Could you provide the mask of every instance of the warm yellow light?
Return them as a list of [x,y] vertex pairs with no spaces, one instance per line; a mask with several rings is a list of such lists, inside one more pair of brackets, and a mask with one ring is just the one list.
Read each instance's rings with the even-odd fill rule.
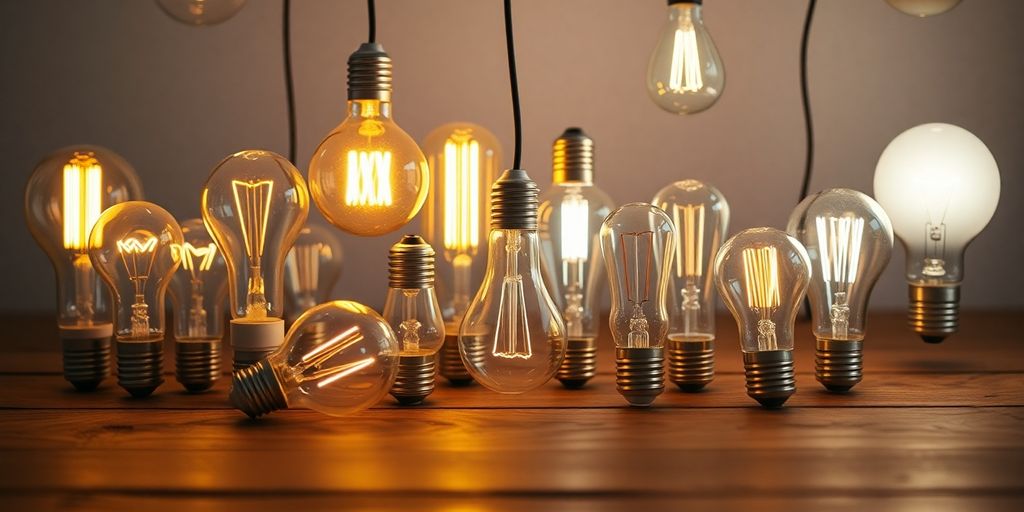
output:
[[73,159],[63,167],[63,244],[65,249],[80,251],[86,250],[89,233],[102,211],[102,169],[97,160],[91,155],[76,153]]
[[346,205],[353,206],[386,207],[392,205],[392,194],[390,178],[391,171],[392,155],[391,151],[375,151],[348,150],[347,157],[345,201]]
[[696,32],[692,24],[688,24],[685,28],[674,31],[672,58],[669,80],[669,90],[676,93],[685,92],[698,92],[704,87],[700,66]]
[[676,272],[679,277],[699,278],[703,272],[703,253],[705,208],[703,204],[697,205],[676,205],[673,209],[673,221],[679,233],[680,243],[676,245]]
[[[850,284],[856,282],[865,219],[851,216],[835,217],[824,217],[818,216],[815,220],[818,242],[819,256],[823,279],[826,283],[833,282],[841,285]],[[845,291],[845,286],[840,286],[836,291]]]
[[187,242],[183,244],[175,244],[171,246],[173,257],[180,262],[183,269],[190,271],[194,279],[198,277],[196,272],[203,272],[207,271],[212,267],[216,254],[217,248],[215,244],[211,243],[206,246],[196,247]]
[[350,363],[339,365],[332,365],[326,364],[332,357],[364,339],[358,326],[353,326],[306,353],[295,367],[300,374],[299,380],[304,381],[322,379],[317,383],[317,387],[325,387],[342,378],[374,364],[374,358],[369,357]]
[[480,150],[478,141],[471,139],[471,134],[456,132],[446,140],[444,147],[445,157],[444,188],[444,223],[443,240],[446,249],[460,253],[465,253],[476,249],[479,245],[480,209]]
[[778,253],[776,247],[763,247],[759,248],[746,248],[742,252],[748,306],[766,315],[772,311],[780,306],[780,296],[778,267]]
[[235,204],[239,214],[239,221],[247,253],[251,262],[255,260],[254,266],[258,266],[263,253],[267,220],[270,210],[271,196],[274,184],[272,180],[250,181],[232,180],[233,191]]
[[635,307],[649,300],[651,267],[653,263],[653,231],[645,231],[644,232],[624,233],[620,235],[620,243],[623,248],[622,254],[624,274],[624,283],[627,293],[627,298]]
[[588,200],[577,194],[571,194],[566,196],[561,204],[560,212],[562,217],[561,228],[562,260],[568,262],[582,263],[588,260],[589,208]]

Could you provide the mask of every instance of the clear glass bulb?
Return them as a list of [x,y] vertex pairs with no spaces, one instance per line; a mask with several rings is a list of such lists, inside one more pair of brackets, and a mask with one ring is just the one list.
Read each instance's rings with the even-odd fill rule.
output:
[[404,357],[431,356],[439,351],[444,341],[445,325],[433,286],[425,282],[428,277],[424,275],[419,286],[405,285],[392,283],[387,292],[383,315],[395,333],[398,340],[400,355]]
[[960,0],[886,0],[892,7],[908,15],[918,17],[925,17],[932,16],[944,13],[956,7],[960,2]]
[[245,4],[247,0],[157,0],[158,4],[168,16],[184,24],[200,26],[207,26],[219,24],[233,17]]
[[383,318],[372,309],[353,301],[332,301],[314,307],[302,314],[288,332],[285,343],[278,349],[257,363],[234,373],[230,399],[233,405],[253,418],[278,409],[305,407],[333,416],[344,416],[370,407],[384,397],[394,382],[398,366],[398,344],[391,329]]
[[227,298],[228,290],[227,269],[224,258],[201,219],[191,219],[180,224],[184,243],[172,246],[172,255],[179,263],[179,268],[172,278],[169,288],[174,309],[176,339],[180,342],[214,340],[222,339],[224,333],[223,316],[223,306]]
[[332,291],[341,276],[343,260],[343,251],[340,239],[331,229],[315,224],[308,224],[302,228],[296,241],[286,257],[284,265],[285,309],[290,320],[294,321],[301,314],[315,305],[328,301]]
[[652,100],[662,109],[675,114],[690,114],[700,112],[712,106],[723,92],[725,83],[725,70],[721,59],[702,18],[700,1],[690,0],[669,1],[669,17],[660,34],[658,43],[651,55],[647,71],[647,89]]

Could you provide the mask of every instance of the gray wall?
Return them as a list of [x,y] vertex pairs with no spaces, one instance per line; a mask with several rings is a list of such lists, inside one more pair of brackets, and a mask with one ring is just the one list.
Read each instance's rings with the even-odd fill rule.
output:
[[[252,0],[234,19],[213,28],[192,28],[170,20],[151,0],[11,0],[0,3],[2,130],[0,145],[6,186],[0,187],[2,288],[0,310],[48,310],[53,306],[53,277],[46,258],[31,240],[22,218],[22,187],[38,159],[55,148],[74,143],[95,143],[113,148],[137,166],[149,198],[183,219],[198,215],[199,190],[211,167],[228,154],[247,147],[287,152],[278,0]],[[733,231],[757,225],[783,226],[797,196],[803,166],[804,142],[798,84],[798,51],[805,1],[708,0],[704,14],[727,68],[727,87],[718,104],[705,113],[684,119],[661,112],[645,97],[644,74],[648,55],[665,15],[664,0],[516,0],[515,11],[525,129],[524,167],[545,187],[550,174],[550,143],[567,125],[581,125],[597,140],[597,181],[618,201],[648,200],[665,183],[689,176],[716,183],[733,204]],[[880,0],[821,0],[811,37],[810,84],[818,141],[813,189],[844,186],[871,192],[873,169],[883,147],[902,130],[923,122],[942,121],[964,126],[988,143],[1002,172],[1002,199],[993,221],[969,249],[963,305],[972,308],[1024,308],[1024,245],[1021,241],[1024,149],[1024,34],[1024,2],[1017,0],[966,0],[950,13],[924,20],[902,15]],[[512,131],[500,4],[498,0],[379,1],[377,35],[395,60],[395,118],[418,140],[443,121],[471,120],[493,129],[511,154]],[[299,167],[303,172],[318,141],[343,118],[346,57],[366,36],[363,0],[295,0],[293,19],[299,130]],[[349,261],[336,294],[380,307],[384,296],[386,250],[399,233],[375,239],[344,238]],[[875,308],[903,308],[902,250],[897,253],[875,291]]]

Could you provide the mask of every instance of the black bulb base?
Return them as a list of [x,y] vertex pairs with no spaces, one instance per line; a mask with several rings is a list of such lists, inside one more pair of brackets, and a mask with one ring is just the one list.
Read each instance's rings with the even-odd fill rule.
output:
[[232,385],[229,395],[229,400],[232,406],[254,419],[276,410],[286,409],[288,405],[287,399],[279,379],[268,361],[264,359],[254,364],[235,371],[232,376]]
[[95,338],[74,338],[61,340],[64,378],[78,391],[85,392],[95,390],[110,373],[111,365],[111,337]]
[[616,348],[616,379],[617,389],[630,405],[636,407],[649,407],[664,390],[664,348]]
[[668,367],[669,379],[681,390],[687,392],[699,392],[714,379],[715,374],[714,365],[714,340],[701,341],[679,340],[670,340],[667,345],[668,353]]
[[400,405],[419,405],[431,394],[435,386],[435,376],[437,372],[437,357],[434,353],[430,355],[410,356],[400,356],[397,376],[390,393]]
[[117,341],[116,345],[117,355],[117,370],[118,384],[132,396],[136,398],[142,398],[150,396],[164,381],[162,372],[163,352],[163,338],[154,340],[138,341]]
[[566,389],[579,389],[585,386],[588,381],[596,375],[597,346],[595,338],[568,338],[566,345],[566,354],[556,376]]
[[747,394],[763,406],[770,409],[780,408],[796,392],[794,366],[792,352],[787,350],[752,352],[743,354]]
[[200,393],[211,389],[220,375],[220,340],[180,340],[175,344],[176,360],[176,380],[190,393]]
[[862,380],[862,359],[863,341],[855,341],[833,340],[819,338],[816,344],[815,377],[828,391],[839,393],[846,393]]

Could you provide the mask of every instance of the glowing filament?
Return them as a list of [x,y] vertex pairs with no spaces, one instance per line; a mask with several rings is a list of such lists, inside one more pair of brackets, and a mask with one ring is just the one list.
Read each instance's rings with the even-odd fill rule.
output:
[[632,303],[632,309],[629,321],[629,332],[627,336],[627,347],[634,348],[645,348],[649,346],[648,321],[643,311],[643,304],[649,300],[650,290],[650,275],[653,258],[653,232],[648,230],[643,232],[624,233],[620,235],[620,243],[623,248],[622,252],[624,275],[624,282],[628,301]]
[[91,156],[76,153],[73,159],[63,166],[63,244],[65,249],[80,251],[87,249],[87,242],[91,229],[102,212],[102,169],[97,160]]
[[135,298],[132,306],[131,335],[136,338],[143,338],[149,335],[150,331],[149,325],[148,306],[145,301],[145,287],[154,264],[158,239],[152,235],[148,235],[142,238],[131,237],[116,241],[116,246],[128,275],[134,286]]
[[373,357],[364,358],[357,361],[340,365],[324,367],[331,358],[364,339],[357,325],[353,326],[318,346],[304,355],[295,367],[296,371],[301,374],[300,381],[318,380],[317,387],[321,388],[329,385],[345,377],[372,365],[374,361]]
[[674,32],[673,49],[669,81],[669,89],[674,93],[691,92],[697,92],[704,87],[700,66],[696,32],[691,24],[687,26]]
[[266,229],[271,203],[274,182],[269,180],[253,181],[232,180],[232,184],[236,208],[240,216],[239,221],[247,254],[253,266],[258,266],[264,250]]
[[198,279],[199,273],[208,271],[212,266],[216,256],[217,246],[213,243],[203,246],[196,247],[187,242],[183,244],[175,244],[171,246],[172,256],[175,260],[180,262],[182,268],[189,271],[194,279]]
[[367,151],[349,150],[347,154],[347,165],[345,199],[346,206],[360,206],[379,207],[392,205],[392,193],[390,179],[392,159],[392,152],[379,150]]
[[469,139],[469,135],[457,133],[446,140],[444,148],[444,210],[442,214],[444,219],[443,241],[445,249],[461,253],[473,252],[479,245],[479,235],[481,202],[480,191],[480,150],[478,141]]
[[742,253],[748,305],[761,316],[757,326],[758,342],[759,350],[777,350],[777,341],[774,322],[770,318],[774,311],[781,304],[778,270],[778,252],[775,247],[745,248]]
[[676,246],[676,272],[679,277],[697,278],[703,274],[703,250],[705,209],[704,204],[699,205],[676,205],[673,211],[673,221],[679,233],[678,242]]
[[561,227],[562,260],[568,262],[583,262],[588,259],[589,207],[588,200],[577,194],[571,194],[566,196],[561,205],[562,222]]
[[506,230],[506,270],[499,303],[499,313],[492,352],[495,357],[529,359],[532,355],[532,346],[528,327],[522,275],[518,271],[518,257],[522,247],[521,236],[517,230]]
[[847,285],[856,282],[863,233],[864,219],[850,216],[838,217],[819,217],[815,219],[817,234],[819,255],[824,281],[830,285],[835,282],[838,291],[845,291]]

